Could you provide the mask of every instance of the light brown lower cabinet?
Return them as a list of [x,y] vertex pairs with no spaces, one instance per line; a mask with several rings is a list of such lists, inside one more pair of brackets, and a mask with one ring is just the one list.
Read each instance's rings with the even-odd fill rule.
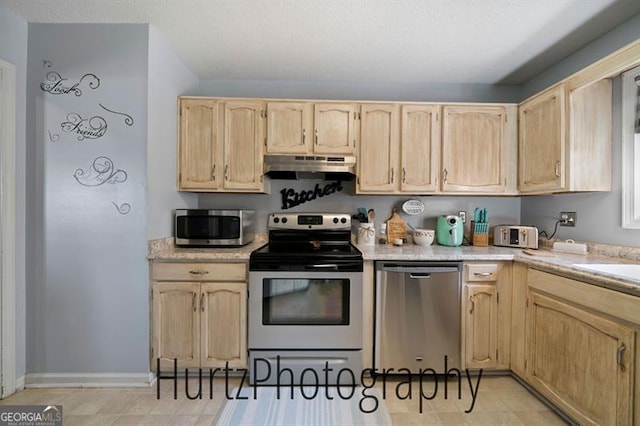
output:
[[525,378],[526,343],[526,318],[527,296],[527,277],[528,267],[524,264],[516,262],[513,264],[512,293],[512,309],[510,350],[510,370],[522,378]]
[[465,263],[463,277],[462,318],[463,331],[462,340],[462,358],[464,368],[475,369],[487,369],[508,370],[510,358],[511,278],[511,261],[501,263]]
[[198,367],[224,367],[228,363],[229,368],[246,368],[247,291],[246,274],[246,265],[242,263],[210,263],[206,264],[190,263],[155,263],[152,268],[152,344],[151,367],[155,371],[158,357],[162,369],[173,368],[175,358],[179,369]]
[[639,390],[634,390],[634,376],[636,372],[636,336],[638,332],[640,305],[638,298],[529,268],[526,323],[527,344],[525,380],[568,415],[583,425],[636,425],[639,419],[633,420],[635,396]]

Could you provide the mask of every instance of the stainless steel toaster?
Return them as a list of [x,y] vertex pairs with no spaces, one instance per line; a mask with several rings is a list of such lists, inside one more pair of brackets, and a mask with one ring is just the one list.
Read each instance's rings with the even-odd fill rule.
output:
[[508,225],[499,225],[494,227],[494,246],[501,246],[519,248],[523,248],[538,249],[538,228],[530,226]]

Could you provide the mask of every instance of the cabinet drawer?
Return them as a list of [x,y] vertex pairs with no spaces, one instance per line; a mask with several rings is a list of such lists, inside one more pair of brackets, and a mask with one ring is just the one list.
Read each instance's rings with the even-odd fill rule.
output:
[[246,281],[246,263],[154,263],[152,269],[152,278],[155,280],[178,281]]
[[481,282],[496,281],[498,276],[499,264],[467,264],[466,267],[466,282]]

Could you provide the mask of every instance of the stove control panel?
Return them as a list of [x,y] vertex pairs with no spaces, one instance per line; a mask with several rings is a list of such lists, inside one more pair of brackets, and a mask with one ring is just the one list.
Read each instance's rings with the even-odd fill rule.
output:
[[322,230],[351,230],[351,215],[343,213],[273,213],[269,215],[268,224],[268,229],[280,229],[303,230],[307,229]]

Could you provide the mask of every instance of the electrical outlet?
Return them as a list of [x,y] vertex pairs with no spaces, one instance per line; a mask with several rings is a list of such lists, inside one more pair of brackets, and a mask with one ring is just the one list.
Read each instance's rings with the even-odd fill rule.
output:
[[575,227],[577,217],[576,212],[560,212],[560,226],[564,226]]
[[466,223],[466,211],[459,211],[458,216],[459,214],[459,216],[462,220],[463,223]]

